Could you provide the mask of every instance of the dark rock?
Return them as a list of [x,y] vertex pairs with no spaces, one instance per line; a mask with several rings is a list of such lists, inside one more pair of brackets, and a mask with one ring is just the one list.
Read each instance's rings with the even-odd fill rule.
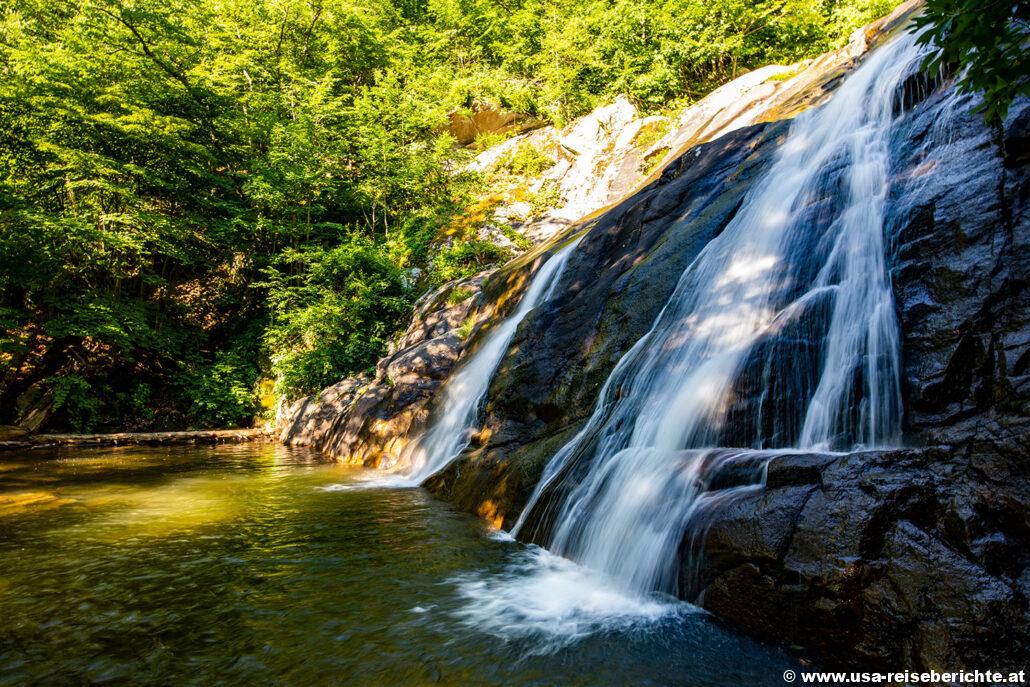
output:
[[[692,522],[681,547],[680,593],[734,624],[777,641],[802,644],[831,662],[917,668],[1020,666],[1030,648],[1029,574],[1030,552],[1030,299],[1026,286],[1030,255],[1030,169],[975,113],[951,110],[947,94],[939,90],[908,99],[892,142],[893,170],[887,225],[891,275],[903,337],[904,442],[916,448],[843,454],[781,454],[769,461],[765,490],[750,488],[740,475],[712,476],[712,494],[731,494]],[[428,486],[473,512],[489,500],[491,520],[511,525],[547,459],[587,417],[613,365],[648,329],[685,266],[731,220],[750,184],[765,168],[784,129],[780,125],[748,128],[688,152],[645,189],[599,217],[571,259],[556,299],[524,320],[489,392],[485,421],[492,434]],[[818,318],[818,302],[779,330],[785,335],[762,343],[746,362],[724,430],[725,445],[767,448],[792,444],[801,420],[787,398],[802,398],[807,382],[793,372],[816,361],[821,354],[806,323]],[[1025,99],[1014,104],[1006,135],[1017,144],[1029,104]],[[814,204],[809,209],[813,231],[824,231],[827,208]],[[526,537],[545,542],[548,523],[531,521]],[[766,425],[746,424],[760,414]],[[941,135],[956,143],[940,147]]]
[[[913,448],[840,454],[755,454],[755,460],[769,460],[764,489],[756,485],[754,460],[716,467],[705,477],[710,503],[690,524],[681,544],[679,592],[739,627],[774,640],[805,645],[828,661],[894,668],[997,668],[1021,666],[1030,651],[1030,357],[1030,159],[1024,154],[1029,100],[1015,102],[1001,137],[974,113],[955,108],[947,91],[929,83],[901,92],[893,141],[887,224],[890,272],[903,339],[904,444]],[[512,525],[550,458],[582,427],[616,362],[647,332],[686,267],[731,221],[753,183],[767,170],[787,128],[785,122],[746,127],[689,150],[647,186],[574,231],[588,230],[550,300],[524,318],[487,394],[482,429],[465,454],[427,482],[428,488],[498,525]],[[326,403],[335,409],[322,416],[312,401],[291,416],[326,452],[371,464],[395,459],[408,433],[425,423],[431,398],[465,349],[480,339],[461,340],[454,330],[471,316],[484,331],[492,318],[509,311],[541,256],[538,252],[478,283],[468,300],[450,304],[447,288],[428,296],[393,355],[381,364],[376,379],[347,382]],[[745,360],[720,442],[741,450],[790,446],[797,438],[801,406],[813,383],[805,374],[823,356],[812,324],[828,305],[815,299]],[[805,208],[814,241],[832,229],[832,194]],[[539,541],[551,525],[537,514],[523,532]],[[821,184],[828,189],[838,182],[831,168]]]
[[[993,484],[989,491],[978,491],[950,478],[957,455],[937,449],[803,457],[808,466],[819,470],[818,486],[767,485],[765,493],[748,495],[707,522],[700,575],[687,581],[705,607],[752,631],[776,639],[785,635],[840,662],[898,666],[1016,666],[1028,647],[1030,628],[1026,614],[1026,596],[1019,586],[1028,564],[1026,552],[1008,544],[1016,534],[1009,526],[999,530],[980,514],[1002,495],[1025,493],[1027,483]],[[991,555],[1008,560],[1005,566],[991,565]],[[767,613],[781,614],[783,624],[775,624]]]
[[821,485],[822,471],[826,466],[836,460],[836,456],[817,453],[806,453],[804,454],[787,454],[773,458],[769,463],[767,470],[766,485],[768,489],[797,485]]
[[1030,108],[1017,108],[1010,115],[1004,125],[1003,145],[1006,165],[1012,167],[1017,167],[1030,162]]

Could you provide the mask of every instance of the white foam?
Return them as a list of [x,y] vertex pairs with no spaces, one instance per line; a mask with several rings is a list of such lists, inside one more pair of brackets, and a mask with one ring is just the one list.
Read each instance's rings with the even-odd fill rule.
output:
[[515,542],[516,540],[512,534],[504,530],[492,530],[487,535],[488,538],[496,541],[505,542]]
[[465,603],[455,614],[463,624],[505,640],[527,640],[529,653],[552,653],[589,635],[604,632],[643,628],[679,615],[701,611],[695,607],[668,596],[635,594],[621,589],[610,577],[534,546],[519,552],[513,562],[500,573],[467,573],[451,579]]
[[410,480],[399,476],[386,474],[370,474],[349,482],[339,483],[315,487],[318,491],[337,492],[362,491],[376,489],[401,489],[418,487],[418,485]]

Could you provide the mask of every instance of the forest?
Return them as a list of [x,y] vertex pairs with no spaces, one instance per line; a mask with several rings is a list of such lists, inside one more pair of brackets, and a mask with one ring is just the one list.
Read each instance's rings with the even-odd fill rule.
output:
[[[894,0],[672,0],[644,3],[633,0],[202,0],[62,1],[14,0],[0,15],[0,421],[11,424],[41,404],[54,411],[48,427],[77,431],[200,428],[246,425],[273,412],[278,399],[293,399],[372,366],[408,316],[413,301],[429,288],[510,257],[510,250],[480,239],[470,222],[462,232],[443,231],[467,210],[488,180],[459,170],[488,140],[461,147],[447,131],[449,116],[487,106],[560,125],[623,93],[645,112],[674,112],[749,69],[771,63],[791,63],[843,44],[854,29],[890,10]],[[1026,90],[1025,63],[1003,59],[980,70],[975,88]],[[938,2],[930,18],[941,34],[960,33],[948,16],[970,17],[964,2]]]

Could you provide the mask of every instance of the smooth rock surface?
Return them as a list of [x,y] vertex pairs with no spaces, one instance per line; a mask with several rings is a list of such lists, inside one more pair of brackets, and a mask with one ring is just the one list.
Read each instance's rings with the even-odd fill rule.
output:
[[[1030,156],[1026,152],[1030,103],[1017,101],[1001,131],[991,131],[968,106],[955,108],[951,89],[938,81],[908,86],[896,95],[900,122],[893,137],[887,227],[888,261],[902,336],[905,449],[847,454],[806,454],[772,459],[765,488],[748,488],[683,534],[680,593],[750,632],[811,648],[829,661],[897,668],[998,668],[1021,665],[1030,647],[1030,458],[1030,386],[1030,299],[1026,287],[1030,234]],[[588,232],[569,261],[553,298],[525,317],[489,389],[480,433],[461,457],[426,483],[431,490],[502,527],[513,524],[548,459],[579,430],[616,362],[646,333],[685,268],[735,215],[753,182],[767,169],[790,124],[773,120],[821,101],[878,35],[864,30],[848,48],[812,62],[805,71],[770,90],[756,75],[744,90],[761,95],[763,107],[727,118],[716,139],[702,142],[676,127],[688,147],[631,196],[573,226]],[[397,453],[406,435],[426,422],[431,398],[458,356],[475,349],[475,331],[460,351],[445,343],[454,324],[474,313],[477,329],[509,310],[542,252],[536,252],[481,281],[474,305],[448,316],[445,295],[428,298],[398,350],[364,392],[332,409],[313,443],[343,459],[374,464]],[[789,443],[789,410],[775,405],[777,384],[790,383],[783,374],[772,374],[770,395],[744,379],[736,390],[739,409],[728,414],[724,445],[758,450]],[[762,354],[786,368],[815,364],[818,350],[805,346],[805,330],[785,327]],[[786,417],[780,434],[743,424],[754,402]],[[441,345],[430,361],[416,352],[435,341]],[[901,14],[881,26],[897,29]],[[813,223],[819,220],[820,205],[812,204]]]
[[[684,546],[681,593],[749,631],[812,648],[828,660],[842,663],[943,669],[1022,665],[1030,641],[1027,588],[1030,534],[1027,365],[1030,360],[1030,310],[1026,288],[1030,171],[968,107],[952,110],[946,88],[913,103],[896,132],[888,218],[889,262],[903,338],[904,442],[930,449],[813,457],[769,470],[769,490],[755,490],[712,522],[704,547]],[[641,192],[599,217],[569,263],[558,298],[525,320],[491,388],[484,419],[486,440],[428,484],[466,509],[510,526],[545,464],[584,420],[614,363],[647,330],[683,268],[734,213],[751,181],[765,168],[786,128],[774,123],[740,129],[690,151]],[[725,445],[749,447],[753,430],[734,426],[731,412]],[[1025,100],[1015,104],[1009,122],[1018,127],[1030,107]],[[799,364],[798,352],[788,347],[778,358]],[[537,523],[530,537],[542,541],[548,523]],[[959,143],[949,149],[930,144],[943,136]],[[755,391],[744,386],[741,399],[755,398]]]

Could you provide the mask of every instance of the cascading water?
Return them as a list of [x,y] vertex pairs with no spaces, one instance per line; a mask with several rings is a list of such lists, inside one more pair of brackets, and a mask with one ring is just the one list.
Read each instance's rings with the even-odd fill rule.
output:
[[[772,447],[782,450],[843,450],[890,445],[899,440],[901,415],[899,334],[884,249],[884,204],[889,185],[889,146],[899,85],[918,68],[922,53],[913,35],[904,35],[875,52],[843,83],[828,103],[797,118],[776,157],[729,224],[689,266],[649,332],[618,363],[603,388],[592,415],[575,438],[554,455],[512,533],[546,541],[550,551],[578,563],[580,572],[631,595],[677,591],[679,548],[688,525],[702,504],[709,480],[732,465],[761,479]],[[761,435],[761,419],[733,420],[752,429],[742,435],[728,420],[738,378],[754,356],[770,355],[762,344],[801,319],[819,350],[817,372],[794,384],[789,398],[781,400],[797,418],[777,441]],[[577,593],[554,591],[554,564],[537,548],[530,555],[542,558],[541,571],[525,579],[505,578],[463,587],[468,596],[491,610],[489,619],[470,608],[470,617],[503,634],[529,628],[544,612],[538,599],[565,594],[555,608],[565,616],[595,613],[596,588],[579,583]],[[824,220],[811,221],[816,207]]]
[[437,412],[427,430],[407,446],[399,464],[405,480],[416,485],[442,469],[468,446],[477,423],[481,405],[493,376],[519,325],[529,312],[552,295],[570,255],[578,244],[577,238],[557,251],[539,268],[513,314],[494,328],[467,362],[447,381],[437,406]]

